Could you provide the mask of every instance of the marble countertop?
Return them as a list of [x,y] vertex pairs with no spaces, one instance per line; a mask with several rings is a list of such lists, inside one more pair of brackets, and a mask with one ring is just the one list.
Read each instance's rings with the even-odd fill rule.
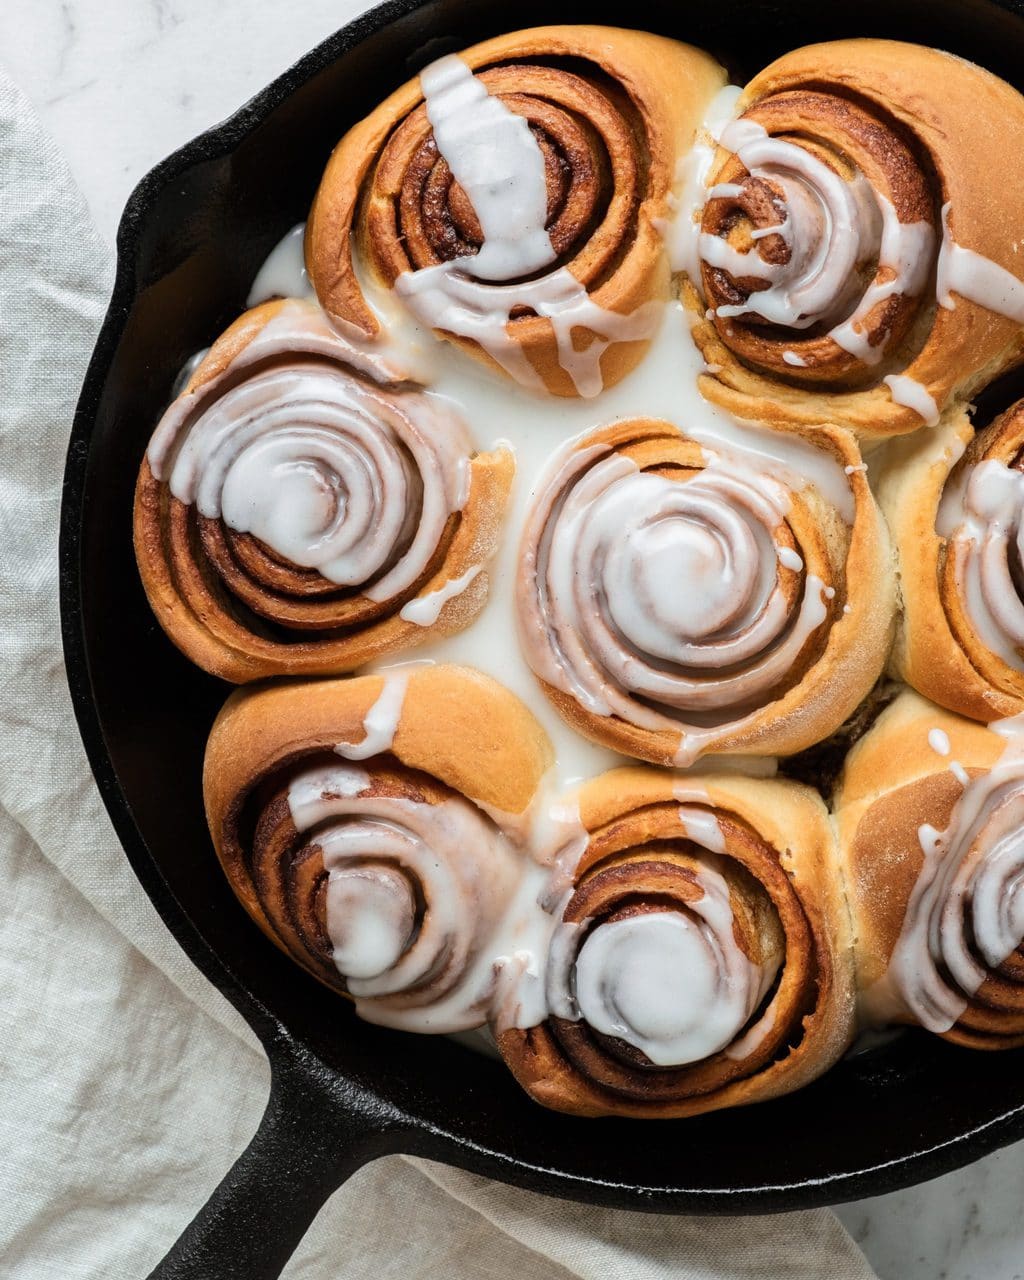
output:
[[[0,7],[0,58],[37,107],[44,122],[68,158],[102,233],[113,241],[121,208],[138,179],[167,153],[227,115],[309,49],[366,6],[358,0],[302,0],[302,4],[255,4],[250,0],[9,0]],[[1024,1280],[1024,1144],[1019,1144],[961,1171],[906,1191],[842,1206],[837,1211],[884,1280]]]

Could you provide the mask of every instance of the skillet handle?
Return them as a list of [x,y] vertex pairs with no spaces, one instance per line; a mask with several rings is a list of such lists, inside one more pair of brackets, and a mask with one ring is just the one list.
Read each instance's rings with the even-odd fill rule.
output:
[[401,1149],[401,1117],[354,1085],[339,1082],[289,1053],[272,1056],[272,1089],[262,1120],[252,1140],[162,1261],[150,1274],[149,1280],[276,1280],[325,1201],[344,1181],[370,1159]]

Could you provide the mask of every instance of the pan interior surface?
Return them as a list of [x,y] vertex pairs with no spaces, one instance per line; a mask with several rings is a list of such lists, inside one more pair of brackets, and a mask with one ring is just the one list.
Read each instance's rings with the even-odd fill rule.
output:
[[398,0],[366,15],[306,58],[224,126],[190,144],[142,182],[121,225],[119,281],[76,417],[65,499],[62,570],[69,675],[93,765],[133,866],[187,951],[261,1031],[283,1026],[285,1039],[339,1078],[351,1079],[410,1116],[429,1138],[418,1149],[496,1177],[582,1199],[657,1210],[737,1212],[803,1206],[880,1192],[945,1171],[1024,1133],[1021,1052],[974,1054],[913,1032],[843,1062],[813,1085],[780,1101],[679,1122],[584,1121],[546,1111],[530,1101],[500,1064],[444,1039],[406,1036],[360,1023],[348,1006],[281,955],[247,918],[227,886],[212,850],[202,810],[201,765],[208,730],[229,689],[191,666],[160,632],[143,595],[130,546],[132,493],[139,461],[180,366],[240,312],[256,268],[283,232],[305,217],[328,153],[347,127],[430,59],[505,29],[559,21],[607,22],[660,32],[708,48],[741,83],[780,52],[819,40],[859,34],[933,44],[977,61],[1024,89],[1024,22],[1018,5],[975,0],[861,0],[855,5],[810,2],[672,5],[642,0],[627,13],[601,0],[582,5],[525,0],[513,14],[489,0]]

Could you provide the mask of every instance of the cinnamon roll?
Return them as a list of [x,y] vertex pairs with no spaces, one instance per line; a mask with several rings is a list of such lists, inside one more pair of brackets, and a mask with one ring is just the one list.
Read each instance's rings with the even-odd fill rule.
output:
[[[694,334],[712,371],[703,380],[704,394],[745,415],[773,421],[839,421],[868,436],[887,436],[935,423],[951,399],[963,401],[1024,351],[1024,281],[1015,248],[1024,211],[1024,181],[1004,157],[1024,151],[1024,97],[985,70],[936,50],[879,40],[848,40],[802,48],[779,59],[746,86],[735,119],[724,128],[706,196],[699,235],[700,278],[688,292],[698,316]],[[994,173],[998,174],[999,200],[991,198]]]
[[421,641],[429,632],[448,633],[466,626],[484,604],[488,580],[486,562],[496,546],[514,464],[508,450],[476,454],[468,428],[455,413],[404,382],[402,372],[338,335],[315,304],[293,301],[267,303],[243,315],[213,346],[156,428],[140,471],[135,504],[135,546],[140,572],[152,607],[168,635],[191,660],[214,674],[238,683],[267,675],[341,672]]
[[1022,401],[975,435],[964,414],[928,440],[901,442],[893,449],[878,486],[879,498],[889,520],[899,556],[903,610],[893,658],[894,671],[932,700],[963,715],[986,721],[1019,714],[1024,708],[1024,408]]
[[989,728],[948,713],[908,690],[887,710],[850,754],[836,799],[836,815],[854,927],[858,978],[868,1021],[918,1024],[948,1040],[974,1048],[995,1049],[1024,1045],[1024,739],[1021,725],[1008,720]]
[[701,445],[664,421],[630,420],[580,438],[559,456],[544,483],[525,527],[518,585],[518,613],[523,651],[549,697],[565,718],[586,736],[629,755],[662,764],[688,764],[706,752],[789,754],[821,740],[840,725],[874,684],[884,664],[892,633],[895,586],[888,541],[856,448],[848,434],[824,426],[808,433],[761,433],[747,442],[755,452],[714,443]]
[[205,802],[214,845],[233,889],[246,910],[272,941],[321,981],[354,999],[361,1016],[372,1021],[417,1031],[444,1032],[480,1025],[490,1014],[498,983],[514,981],[515,954],[501,956],[500,937],[529,909],[547,872],[533,864],[522,843],[522,823],[551,753],[542,731],[527,709],[495,682],[466,668],[399,667],[383,675],[242,690],[229,700],[210,733],[204,772]]
[[669,289],[669,270],[658,225],[667,218],[676,161],[692,140],[704,105],[725,78],[712,58],[683,44],[647,34],[592,26],[537,28],[492,39],[429,66],[347,134],[331,156],[312,210],[306,241],[309,273],[325,310],[371,337],[381,330],[364,285],[395,291],[418,321],[516,379],[558,395],[594,395],[623,376],[641,359]]
[[824,805],[816,793],[794,782],[725,775],[689,778],[638,768],[613,771],[584,785],[578,798],[585,843],[559,901],[547,966],[547,1015],[541,1022],[497,1026],[497,1042],[505,1060],[530,1095],[550,1108],[582,1115],[610,1114],[654,1118],[677,1117],[765,1099],[796,1089],[827,1069],[849,1045],[853,1030],[852,968],[846,908],[833,876],[834,842]]

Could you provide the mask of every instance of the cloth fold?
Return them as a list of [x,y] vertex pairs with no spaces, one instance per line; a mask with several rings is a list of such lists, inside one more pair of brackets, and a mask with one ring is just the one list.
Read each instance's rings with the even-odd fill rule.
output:
[[[4,679],[0,697],[0,870],[6,893],[0,925],[0,1018],[4,1039],[0,1085],[0,1255],[10,1276],[135,1278],[148,1273],[203,1202],[256,1128],[268,1092],[269,1072],[258,1042],[239,1015],[193,967],[163,925],[127,865],[89,773],[63,676],[57,594],[57,535],[64,456],[74,406],[112,281],[112,259],[93,229],[66,166],[22,96],[0,71],[0,649]],[[294,1280],[517,1276],[517,1280],[715,1278],[867,1280],[875,1274],[829,1211],[746,1219],[672,1219],[571,1205],[423,1161],[391,1156],[362,1169],[325,1207],[284,1274]]]

